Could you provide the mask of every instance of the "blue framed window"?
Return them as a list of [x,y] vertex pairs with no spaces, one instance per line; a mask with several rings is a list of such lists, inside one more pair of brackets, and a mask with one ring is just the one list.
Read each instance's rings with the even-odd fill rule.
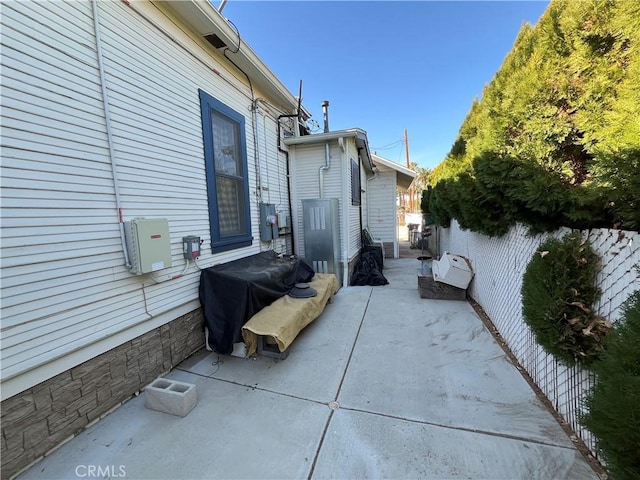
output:
[[199,90],[203,135],[212,249],[215,253],[252,245],[248,177],[244,116],[225,105],[204,91]]

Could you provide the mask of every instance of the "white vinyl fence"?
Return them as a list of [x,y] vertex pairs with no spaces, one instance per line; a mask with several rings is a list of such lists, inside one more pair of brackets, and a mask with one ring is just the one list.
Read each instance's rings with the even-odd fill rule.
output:
[[[438,228],[435,234],[435,255],[445,251],[467,257],[471,262],[475,276],[469,288],[469,295],[481,305],[521,364],[559,412],[595,455],[595,444],[591,434],[579,424],[578,417],[584,397],[594,382],[593,375],[578,367],[568,368],[560,364],[537,344],[531,331],[522,319],[520,291],[524,272],[535,251],[549,235],[527,236],[527,227],[520,225],[514,227],[504,237],[494,238],[461,229],[453,220],[450,228]],[[595,306],[596,312],[614,323],[621,315],[621,306],[631,293],[640,288],[640,233],[605,229],[594,229],[581,232],[589,241],[601,260],[597,281],[602,293],[599,301]],[[570,229],[560,229],[550,235],[562,238]]]

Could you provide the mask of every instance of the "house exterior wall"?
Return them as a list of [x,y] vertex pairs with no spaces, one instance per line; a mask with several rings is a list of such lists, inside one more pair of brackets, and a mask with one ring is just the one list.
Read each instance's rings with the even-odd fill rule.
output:
[[377,175],[369,181],[369,187],[371,194],[368,208],[369,212],[369,219],[368,226],[373,237],[381,239],[385,245],[390,243],[395,246],[397,242],[396,194],[396,172],[390,169],[383,167],[378,167],[379,171]]
[[361,211],[362,215],[362,224],[363,228],[367,226],[369,221],[368,213],[369,197],[369,185],[368,178],[369,178],[364,170],[364,166],[362,161],[360,161],[361,181],[361,185],[362,207]]
[[[298,145],[290,147],[291,170],[292,176],[295,180],[292,189],[292,199],[295,222],[294,226],[295,242],[297,254],[301,257],[305,257],[304,244],[304,220],[302,206],[302,199],[320,199],[319,168],[325,164],[325,143],[309,145]],[[324,174],[324,197],[342,199],[343,184],[343,168],[342,155],[339,144],[335,141],[330,143],[331,166]],[[344,205],[340,199],[339,208],[340,243],[344,245],[344,226],[343,219]]]
[[[361,200],[361,205],[353,205],[351,199],[351,183],[352,179],[351,170],[351,160],[358,162],[358,152],[355,143],[351,138],[346,141],[346,148],[344,154],[344,163],[345,193],[344,197],[348,212],[348,245],[347,256],[349,263],[353,263],[361,248],[360,207],[366,209],[366,204],[363,197]],[[363,182],[363,168],[362,166],[360,180],[361,186],[366,184],[366,178]]]
[[[2,401],[8,399],[175,320],[198,311],[199,269],[182,258],[182,236],[199,235],[204,241],[198,265],[203,268],[269,249],[272,243],[259,241],[259,201],[272,201],[283,214],[288,214],[285,156],[277,152],[276,117],[283,112],[262,106],[253,127],[250,90],[237,71],[204,41],[192,35],[170,15],[147,2],[98,2],[101,42],[123,219],[162,217],[168,219],[173,267],[149,275],[135,276],[124,265],[109,152],[91,1],[71,2],[10,2],[3,5],[2,185]],[[211,253],[201,118],[198,97],[199,87],[245,117],[253,245],[215,255]],[[291,247],[286,236],[273,245],[278,252]],[[255,86],[255,97],[269,98]]]
[[[343,272],[347,281],[361,247],[360,230],[360,207],[366,212],[367,196],[363,195],[361,199],[361,205],[352,205],[351,194],[352,190],[351,159],[358,160],[358,153],[355,142],[352,138],[345,138],[343,143],[344,148],[336,141],[330,141],[330,148],[331,166],[324,174],[324,187],[323,192],[325,198],[339,198],[340,255]],[[295,221],[296,251],[299,256],[304,257],[304,221],[302,207],[302,199],[320,198],[319,173],[319,168],[325,164],[325,142],[307,145],[295,145],[290,147],[292,176],[295,180],[293,188],[293,208]],[[360,172],[361,180],[361,187],[366,185],[366,173],[363,165]],[[345,271],[344,258],[347,258]]]

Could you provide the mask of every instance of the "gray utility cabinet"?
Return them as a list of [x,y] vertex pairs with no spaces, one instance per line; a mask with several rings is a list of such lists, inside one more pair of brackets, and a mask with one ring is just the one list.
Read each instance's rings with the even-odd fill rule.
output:
[[326,199],[302,199],[303,209],[304,243],[305,259],[310,262],[317,273],[334,273],[338,280],[339,286],[341,283],[339,212],[339,200],[334,198]]

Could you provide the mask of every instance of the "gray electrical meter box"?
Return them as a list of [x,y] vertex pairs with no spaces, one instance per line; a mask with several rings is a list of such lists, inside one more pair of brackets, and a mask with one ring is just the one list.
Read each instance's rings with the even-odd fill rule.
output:
[[132,273],[140,275],[141,274],[148,273],[167,268],[172,266],[171,250],[168,220],[163,218],[136,218],[132,220],[124,222],[125,235],[129,257],[131,265],[130,269]]
[[259,204],[260,210],[260,233],[261,241],[270,241],[279,238],[278,221],[278,215],[274,204],[261,203]]

